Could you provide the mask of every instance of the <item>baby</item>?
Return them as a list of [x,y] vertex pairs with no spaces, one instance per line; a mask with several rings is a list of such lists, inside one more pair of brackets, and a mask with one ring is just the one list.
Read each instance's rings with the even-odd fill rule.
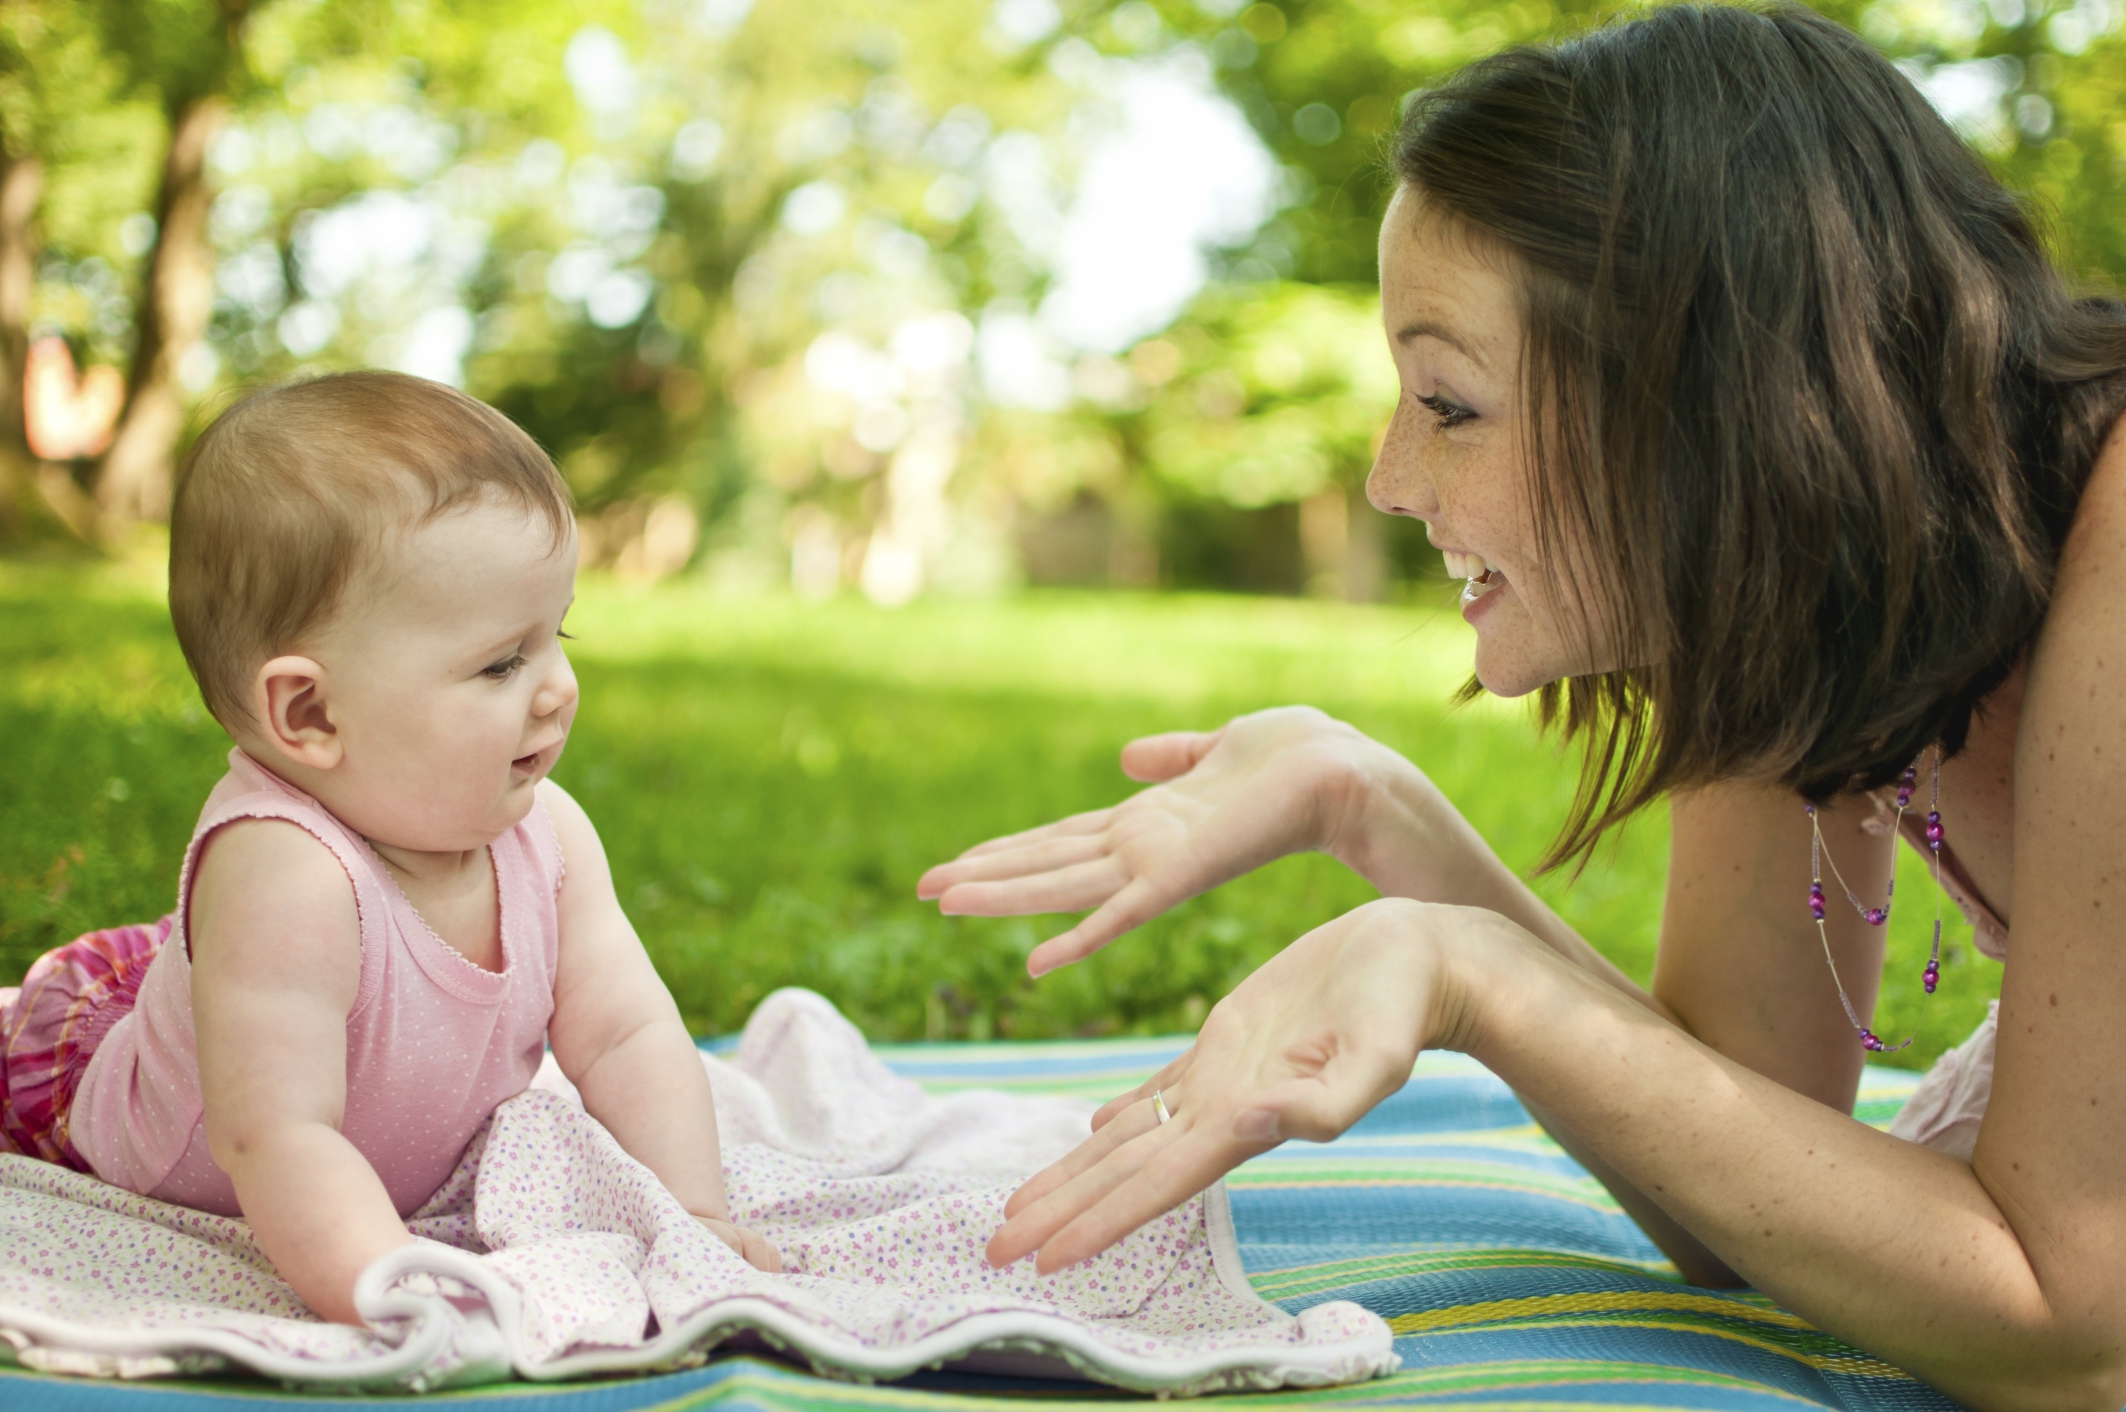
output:
[[462,393],[412,377],[364,371],[296,383],[250,396],[209,426],[188,458],[172,516],[169,599],[177,635],[209,708],[235,741],[229,772],[210,794],[182,866],[176,912],[155,926],[95,933],[40,959],[0,1015],[0,1123],[13,1147],[165,1201],[247,1219],[264,1254],[317,1314],[355,1324],[354,1280],[376,1256],[411,1239],[404,1222],[444,1181],[495,1106],[527,1088],[548,1046],[592,1114],[700,1220],[757,1267],[780,1268],[772,1247],[729,1221],[710,1085],[678,1012],[619,905],[598,835],[580,807],[548,778],[565,745],[579,693],[561,642],[578,556],[568,493],[548,457],[508,419]]

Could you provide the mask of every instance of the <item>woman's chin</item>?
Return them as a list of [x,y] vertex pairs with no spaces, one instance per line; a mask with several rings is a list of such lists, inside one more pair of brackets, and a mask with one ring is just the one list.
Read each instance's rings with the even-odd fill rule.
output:
[[1560,678],[1558,673],[1543,671],[1524,659],[1517,659],[1510,650],[1487,650],[1487,646],[1480,637],[1473,664],[1474,675],[1487,694],[1504,699],[1521,698]]

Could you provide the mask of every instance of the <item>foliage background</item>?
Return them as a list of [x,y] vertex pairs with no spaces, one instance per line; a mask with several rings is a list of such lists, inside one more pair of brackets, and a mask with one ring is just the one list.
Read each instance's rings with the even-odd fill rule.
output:
[[[1115,764],[1118,745],[1139,732],[1208,726],[1239,712],[1302,699],[1320,704],[1419,760],[1513,867],[1532,866],[1564,816],[1573,778],[1518,705],[1448,706],[1469,657],[1468,630],[1451,610],[1191,594],[1040,590],[1001,600],[931,599],[899,610],[780,597],[735,598],[694,582],[634,588],[606,576],[585,582],[570,624],[584,707],[556,778],[585,804],[605,839],[623,902],[696,1031],[731,1032],[769,989],[799,983],[827,993],[876,1038],[1031,1038],[1192,1030],[1217,998],[1290,939],[1374,895],[1327,858],[1291,858],[1175,910],[1081,964],[1030,982],[1022,960],[1062,919],[947,919],[912,895],[920,872],[981,838],[1114,801],[1131,788]],[[153,570],[0,566],[0,785],[0,974],[10,981],[39,953],[92,927],[164,913],[201,800],[223,770],[228,741],[204,714],[170,634]],[[1998,989],[2000,967],[1977,956],[1952,907],[1943,988],[1923,1009],[1927,877],[1906,857],[1894,917],[1878,1028],[1900,1036],[1920,1021],[1920,1042],[1893,1060],[1919,1064],[1965,1037]],[[1562,914],[1642,982],[1650,979],[1666,852],[1667,824],[1657,810],[1628,829],[1576,882],[1551,874],[1535,885]]]
[[[6,0],[0,11],[0,175],[36,174],[19,222],[0,179],[0,358],[37,334],[63,335],[78,361],[125,370],[129,400],[111,450],[40,467],[0,407],[0,534],[62,521],[107,544],[161,511],[170,455],[240,386],[313,368],[377,362],[457,380],[526,424],[557,455],[593,523],[595,558],[643,581],[691,569],[726,585],[790,585],[811,598],[860,589],[881,603],[1043,582],[1234,588],[1387,599],[1435,567],[1419,536],[1364,512],[1354,497],[1394,388],[1373,327],[1373,235],[1385,198],[1379,149],[1412,90],[1500,44],[1566,36],[1610,12],[1577,0],[646,0],[334,0]],[[2099,284],[2126,273],[2126,48],[2119,0],[1823,0],[1892,56],[2045,216],[2067,265]],[[28,287],[11,305],[10,260]]]
[[[1359,486],[1395,391],[1373,318],[1380,147],[1411,91],[1501,44],[1566,36],[1609,11],[1571,0],[0,0],[0,550],[0,838],[0,971],[87,926],[155,910],[222,747],[193,704],[148,578],[174,457],[242,386],[307,370],[375,362],[460,382],[526,424],[554,453],[580,499],[590,560],[583,728],[563,770],[610,835],[632,909],[698,1025],[728,1029],[763,988],[790,979],[826,988],[881,1035],[1048,1034],[1184,1026],[1267,951],[1364,894],[1325,862],[1300,859],[1194,905],[1101,960],[1029,989],[1016,965],[1038,924],[945,922],[907,898],[919,867],[988,833],[1115,797],[1114,748],[1131,734],[1302,697],[1351,716],[1432,768],[1517,864],[1533,860],[1561,811],[1570,773],[1515,714],[1442,705],[1467,656],[1423,538],[1364,509]],[[2126,48],[2120,0],[1822,0],[1899,63],[2045,219],[2064,264],[2094,286],[2126,275]],[[1658,908],[1661,823],[1650,819],[1559,902],[1641,976]],[[36,439],[19,392],[36,348],[121,388],[109,434]],[[1986,974],[1934,1011],[1915,1060],[1939,1050],[1990,988]],[[1201,589],[1314,597],[1278,605],[1176,595]]]

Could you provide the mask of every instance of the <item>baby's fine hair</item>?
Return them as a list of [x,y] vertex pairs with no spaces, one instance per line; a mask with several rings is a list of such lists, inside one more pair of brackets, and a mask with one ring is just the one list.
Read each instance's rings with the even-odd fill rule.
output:
[[385,552],[391,537],[490,494],[546,521],[558,550],[573,523],[570,492],[545,451],[503,414],[451,387],[399,373],[360,370],[295,381],[251,393],[217,418],[196,441],[179,472],[170,525],[169,603],[177,638],[209,709],[227,730],[252,721],[249,676],[274,656],[297,648],[333,616],[360,567]]

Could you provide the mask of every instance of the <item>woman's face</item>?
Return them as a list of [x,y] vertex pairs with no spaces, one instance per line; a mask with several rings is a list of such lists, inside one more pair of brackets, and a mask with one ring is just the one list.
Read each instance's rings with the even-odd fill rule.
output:
[[1369,499],[1380,511],[1422,519],[1430,541],[1444,552],[1449,573],[1466,580],[1461,612],[1477,631],[1474,672],[1487,691],[1517,697],[1563,677],[1598,669],[1576,631],[1562,632],[1558,604],[1563,575],[1538,551],[1531,508],[1531,481],[1520,384],[1523,332],[1516,294],[1503,266],[1447,221],[1429,217],[1416,190],[1405,185],[1393,199],[1383,222],[1379,251],[1384,322],[1402,393],[1367,483]]

